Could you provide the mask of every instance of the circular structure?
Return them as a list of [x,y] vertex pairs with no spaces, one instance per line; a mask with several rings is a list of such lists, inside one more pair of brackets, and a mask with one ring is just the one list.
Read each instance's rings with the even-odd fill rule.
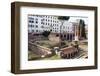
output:
[[72,46],[69,47],[61,49],[60,57],[61,56],[62,58],[71,59],[69,58],[76,57],[74,56],[78,53],[78,49]]

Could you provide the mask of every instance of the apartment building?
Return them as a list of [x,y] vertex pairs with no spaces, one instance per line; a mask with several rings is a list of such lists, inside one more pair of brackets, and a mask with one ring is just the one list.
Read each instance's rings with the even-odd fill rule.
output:
[[59,35],[59,37],[60,35],[62,39],[73,40],[74,38],[74,33],[75,29],[74,31],[74,26],[73,22],[64,21],[63,26],[62,23],[58,18],[58,16],[54,16],[44,15],[37,15],[29,14],[28,17],[28,33],[31,33],[40,34],[44,31],[51,31],[51,33],[54,33]]

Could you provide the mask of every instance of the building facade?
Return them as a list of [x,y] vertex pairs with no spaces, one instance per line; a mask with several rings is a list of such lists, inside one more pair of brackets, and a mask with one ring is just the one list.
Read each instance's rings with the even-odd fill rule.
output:
[[50,30],[54,33],[59,33],[60,31],[59,32],[60,28],[60,25],[59,27],[60,23],[56,16],[48,16],[34,15],[28,15],[28,32],[30,33],[34,32],[32,33],[40,33],[44,31],[50,31]]
[[59,21],[58,16],[54,16],[44,15],[37,15],[29,14],[28,17],[28,33],[40,34],[44,31],[51,31],[51,33],[54,33],[61,37],[63,39],[69,40],[73,40],[75,35],[75,26],[73,25],[76,25],[72,22],[64,21],[63,25],[60,24],[62,24],[60,20]]

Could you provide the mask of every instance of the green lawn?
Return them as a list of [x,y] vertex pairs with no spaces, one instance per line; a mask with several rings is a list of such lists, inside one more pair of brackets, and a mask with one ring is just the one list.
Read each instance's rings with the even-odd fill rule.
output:
[[54,56],[46,58],[43,58],[43,60],[51,60],[60,59],[62,58],[58,55],[54,55]]
[[41,58],[41,57],[29,51],[28,52],[28,60],[50,60],[61,59],[59,55],[54,55],[50,57]]
[[[58,55],[54,55],[50,57],[41,58],[41,57],[37,55],[30,51],[29,50],[28,56],[28,60],[51,60],[60,59],[62,58]],[[60,43],[56,43],[48,40],[44,40],[40,41],[36,41],[36,44],[47,48],[53,49],[55,47],[59,47]],[[64,43],[61,48],[64,48],[69,46],[74,42],[68,41],[63,41]]]
[[28,51],[28,60],[36,60],[40,58],[40,56],[35,54],[30,51]]

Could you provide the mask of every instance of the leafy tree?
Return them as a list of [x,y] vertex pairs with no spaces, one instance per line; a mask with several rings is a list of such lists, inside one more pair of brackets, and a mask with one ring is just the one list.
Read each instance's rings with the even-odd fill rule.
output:
[[70,17],[68,16],[59,16],[58,19],[61,20],[69,20]]
[[84,20],[80,19],[79,26],[79,30],[81,30],[81,31],[80,34],[81,32],[81,37],[86,39],[85,27],[85,23]]
[[50,31],[45,31],[41,34],[45,37],[48,37],[50,33]]

